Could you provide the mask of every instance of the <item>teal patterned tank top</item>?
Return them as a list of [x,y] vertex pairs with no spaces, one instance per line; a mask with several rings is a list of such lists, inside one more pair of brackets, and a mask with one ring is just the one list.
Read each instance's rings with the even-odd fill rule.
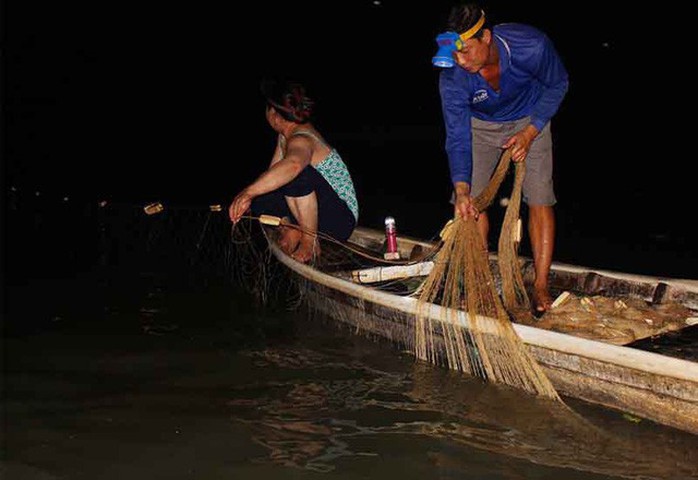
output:
[[323,161],[314,167],[325,179],[342,200],[346,203],[358,223],[359,210],[354,185],[347,167],[336,150],[325,143],[319,138],[311,132],[302,130],[294,132],[292,136],[299,135],[305,135],[311,137],[330,148],[330,152]]

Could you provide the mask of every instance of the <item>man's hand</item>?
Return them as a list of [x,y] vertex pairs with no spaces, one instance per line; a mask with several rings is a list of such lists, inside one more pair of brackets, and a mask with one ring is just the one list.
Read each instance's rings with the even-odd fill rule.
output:
[[455,185],[455,200],[454,198],[455,211],[454,216],[459,216],[463,218],[473,217],[475,219],[479,217],[479,212],[472,202],[472,199],[470,195],[470,186],[464,182],[457,182]]
[[518,132],[505,143],[502,148],[507,149],[512,148],[512,161],[517,162],[523,161],[527,156],[533,141],[538,134],[538,130],[534,126],[529,124],[523,129]]

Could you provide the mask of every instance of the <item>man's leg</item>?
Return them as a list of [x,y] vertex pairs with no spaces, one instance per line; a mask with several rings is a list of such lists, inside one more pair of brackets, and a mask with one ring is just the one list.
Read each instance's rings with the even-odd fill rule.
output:
[[528,227],[534,263],[535,276],[534,285],[533,298],[535,309],[540,312],[546,311],[551,307],[552,299],[549,292],[548,279],[553,256],[555,231],[555,220],[554,211],[552,206],[533,206],[529,205],[529,218]]
[[[481,121],[474,118],[471,121],[473,144],[473,165],[471,189],[471,196],[474,198],[481,194],[490,182],[493,173],[498,165],[502,152],[501,146],[509,136],[501,124]],[[486,211],[482,211],[478,217],[477,226],[486,251],[489,249],[489,220]]]
[[489,220],[486,211],[482,211],[478,216],[476,223],[479,232],[482,239],[486,254],[489,250],[488,242],[489,228]]
[[531,144],[531,148],[526,159],[526,173],[523,183],[523,201],[528,205],[528,231],[534,264],[535,277],[533,286],[532,301],[534,310],[538,312],[548,311],[552,303],[548,285],[548,279],[553,256],[555,232],[555,225],[554,206],[556,202],[553,181],[553,160],[551,127],[549,122]]

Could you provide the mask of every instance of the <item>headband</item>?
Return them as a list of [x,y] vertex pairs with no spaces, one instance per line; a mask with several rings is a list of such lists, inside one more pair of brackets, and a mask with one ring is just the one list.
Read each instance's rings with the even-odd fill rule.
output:
[[462,41],[464,41],[472,37],[481,29],[484,24],[485,20],[485,16],[484,11],[481,10],[481,16],[479,20],[469,29],[459,35]]
[[311,115],[313,105],[313,101],[306,96],[303,86],[293,84],[289,87],[291,91],[283,95],[283,104],[278,103],[271,98],[267,98],[267,102],[279,111],[283,112],[291,117],[292,121],[301,123],[307,121]]

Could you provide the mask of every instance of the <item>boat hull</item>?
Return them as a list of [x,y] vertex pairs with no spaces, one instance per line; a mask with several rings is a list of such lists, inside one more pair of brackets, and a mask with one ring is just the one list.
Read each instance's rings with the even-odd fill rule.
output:
[[[523,325],[514,324],[515,329],[560,394],[608,407],[698,435],[698,364],[692,362],[640,350],[577,337]],[[351,327],[355,332],[383,338],[408,351],[414,352],[415,322],[418,304],[416,298],[391,294],[331,275],[295,261],[283,253],[274,243],[270,242],[272,253],[295,274],[302,291],[309,306]],[[426,313],[432,321],[437,351],[441,351],[445,358],[440,326],[446,317],[441,306],[431,305]],[[468,322],[467,313],[459,311],[457,321],[467,328]]]

